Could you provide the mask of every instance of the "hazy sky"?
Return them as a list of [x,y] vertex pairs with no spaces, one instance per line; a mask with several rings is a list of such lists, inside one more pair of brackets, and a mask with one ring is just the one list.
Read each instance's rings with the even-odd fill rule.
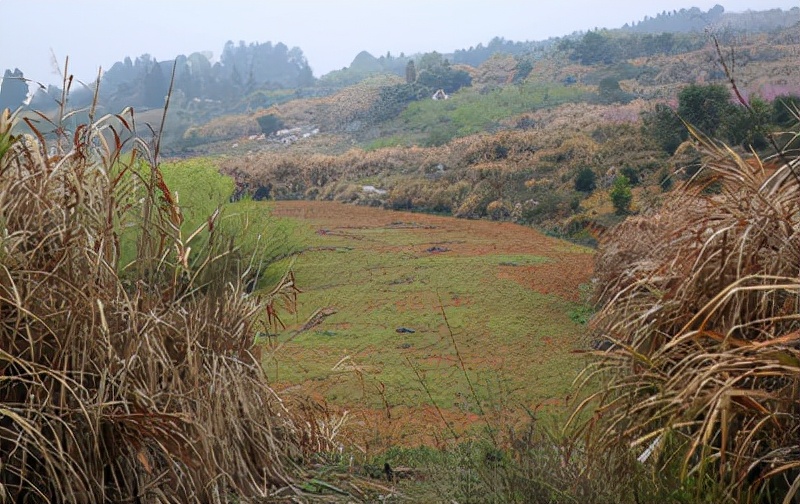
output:
[[487,42],[496,35],[515,41],[539,40],[597,27],[613,28],[667,10],[698,7],[705,11],[719,3],[730,12],[776,8],[788,9],[800,5],[800,0],[382,0],[214,0],[0,0],[0,70],[19,67],[28,78],[47,83],[60,81],[51,64],[51,53],[63,64],[65,56],[69,55],[71,72],[82,80],[93,80],[99,67],[107,70],[114,62],[148,52],[159,61],[198,51],[211,51],[218,58],[226,41],[279,42],[302,48],[316,76],[348,65],[359,51],[366,50],[374,55],[425,52],[436,50],[444,53]]

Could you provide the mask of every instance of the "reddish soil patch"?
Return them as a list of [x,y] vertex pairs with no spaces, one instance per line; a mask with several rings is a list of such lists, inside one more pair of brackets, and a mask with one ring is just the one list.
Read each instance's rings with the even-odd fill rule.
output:
[[567,258],[560,258],[540,265],[520,267],[502,267],[498,274],[499,278],[512,280],[532,290],[545,294],[551,294],[576,302],[580,301],[580,292],[578,286],[590,277],[593,271],[593,256],[589,254],[569,254]]
[[[321,201],[282,201],[274,203],[273,216],[300,218],[329,233],[346,234],[343,230],[350,229],[392,228],[403,227],[414,233],[430,234],[432,229],[436,230],[436,242],[417,247],[417,254],[431,254],[425,251],[432,247],[448,248],[447,254],[467,255],[504,254],[531,254],[552,257],[568,256],[570,263],[557,261],[547,273],[557,272],[556,277],[565,288],[575,287],[591,274],[593,253],[582,254],[575,252],[564,253],[567,246],[563,241],[549,237],[533,229],[511,223],[461,219],[416,213],[391,211],[368,207]],[[563,274],[565,269],[572,273],[565,279]],[[582,256],[583,260],[572,263],[575,258]],[[406,251],[408,247],[398,247]],[[580,279],[577,285],[573,282]]]

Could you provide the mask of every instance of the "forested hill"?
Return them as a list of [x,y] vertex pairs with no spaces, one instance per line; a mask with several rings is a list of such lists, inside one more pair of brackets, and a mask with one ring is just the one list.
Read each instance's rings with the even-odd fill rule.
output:
[[654,17],[646,16],[643,20],[624,25],[621,30],[625,32],[648,34],[675,33],[686,33],[704,31],[710,27],[720,31],[724,30],[749,31],[764,31],[790,27],[800,22],[800,7],[795,7],[787,11],[780,9],[773,9],[761,11],[748,11],[741,13],[727,13],[722,5],[717,5],[705,12],[696,7],[670,11],[664,11]]
[[[157,108],[162,106],[168,90],[172,69],[175,64],[174,98],[183,102],[228,102],[235,101],[259,89],[302,88],[312,86],[315,80],[310,65],[299,47],[288,48],[284,43],[235,43],[230,41],[224,45],[219,62],[212,62],[211,53],[196,52],[187,56],[181,55],[172,60],[158,61],[147,53],[135,58],[125,57],[123,61],[117,62],[103,74],[100,85],[101,104],[114,111],[129,106],[140,108]],[[35,93],[31,102],[31,108],[46,110],[52,107],[61,95],[61,90],[54,85]],[[75,87],[70,97],[73,106],[79,106],[91,99],[92,89]]]
[[[128,56],[116,63],[104,73],[101,83],[101,104],[113,110],[130,105],[141,108],[156,108],[162,106],[174,62],[176,66],[175,92],[178,100],[226,103],[225,108],[232,112],[242,109],[267,106],[281,98],[263,93],[241,103],[241,97],[246,97],[259,90],[327,88],[351,85],[375,74],[388,73],[404,76],[408,62],[421,55],[386,55],[375,57],[365,51],[356,56],[350,66],[315,79],[310,65],[300,48],[287,46],[281,42],[251,43],[229,41],[224,46],[219,61],[214,62],[210,53],[198,52],[159,62],[148,53],[132,58]],[[628,24],[617,30],[599,30],[605,33],[616,32],[655,36],[652,40],[642,40],[643,45],[669,45],[665,53],[682,50],[680,34],[702,31],[712,26],[717,32],[766,31],[792,26],[800,22],[800,6],[787,11],[779,9],[728,14],[722,6],[718,5],[705,12],[695,7],[662,13]],[[495,37],[485,45],[481,43],[442,56],[450,62],[477,67],[495,54],[507,54],[523,59],[557,46],[578,42],[585,34],[577,33],[537,42],[517,42]],[[24,102],[24,69],[6,70],[0,94],[0,105],[14,109]],[[55,86],[36,91],[31,102],[33,108],[44,110],[54,107],[61,95],[61,90]],[[70,101],[76,107],[88,105],[92,94],[88,87],[73,86]],[[675,34],[679,38],[667,40],[660,34]],[[237,102],[232,109],[230,103],[234,97]]]

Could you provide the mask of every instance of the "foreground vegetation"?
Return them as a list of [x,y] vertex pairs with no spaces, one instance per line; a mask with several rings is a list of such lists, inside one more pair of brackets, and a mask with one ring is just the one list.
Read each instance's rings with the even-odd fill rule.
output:
[[600,392],[584,405],[594,416],[583,426],[587,445],[598,451],[622,443],[650,453],[655,469],[677,471],[698,501],[735,502],[793,502],[800,488],[800,454],[795,447],[800,431],[798,320],[800,301],[797,197],[800,193],[797,152],[786,152],[762,164],[760,160],[748,163],[727,148],[698,134],[699,147],[704,154],[703,169],[667,204],[649,216],[628,220],[612,232],[598,257],[598,301],[602,307],[593,322],[596,332],[610,343],[612,351],[585,372],[588,381],[602,384]]
[[[294,460],[326,446],[320,428],[286,407],[270,387],[252,347],[258,322],[276,298],[290,296],[295,290],[288,276],[266,297],[253,298],[244,294],[252,263],[226,231],[216,211],[190,234],[185,232],[183,211],[166,185],[158,161],[158,145],[147,145],[130,130],[131,116],[103,117],[77,130],[73,138],[57,135],[47,141],[42,127],[28,123],[34,135],[12,136],[13,118],[5,110],[0,126],[0,220],[3,226],[0,287],[0,370],[0,452],[4,454],[0,474],[0,500],[18,502],[116,502],[138,500],[158,502],[221,502],[236,494],[241,499],[275,496],[280,489],[289,488],[298,472]],[[127,240],[135,241],[133,260],[122,263]],[[117,134],[123,131],[134,134],[126,146]]]

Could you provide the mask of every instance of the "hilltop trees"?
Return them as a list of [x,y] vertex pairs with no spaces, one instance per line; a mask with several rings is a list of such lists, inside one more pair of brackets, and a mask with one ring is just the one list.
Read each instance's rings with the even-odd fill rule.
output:
[[[149,54],[144,54],[134,59],[127,57],[122,61],[116,63],[102,76],[101,89],[101,103],[110,109],[121,109],[127,106],[142,107],[162,107],[168,86],[173,63],[175,67],[174,97],[178,99],[195,100],[210,103],[221,101],[235,101],[260,89],[293,88],[304,88],[314,84],[313,73],[301,49],[296,47],[290,48],[281,43],[247,44],[241,42],[237,45],[230,41],[225,44],[219,63],[212,63],[212,54],[208,52],[196,52],[187,56],[179,55],[173,60],[158,61]],[[33,99],[44,106],[53,101],[45,99],[44,91],[39,91]],[[6,107],[15,108],[25,97],[18,92],[14,99],[16,106],[4,101]],[[7,85],[19,87],[12,78]],[[22,73],[17,71],[10,77],[21,77]],[[60,95],[47,90],[46,95]],[[23,86],[27,95],[27,87],[20,81]]]
[[607,33],[596,31],[592,31],[587,33],[576,46],[571,58],[585,65],[591,65],[599,63],[611,64],[615,61],[617,51],[614,50],[614,44],[611,38]]
[[417,74],[415,64],[413,60],[409,60],[408,65],[407,63],[406,68],[405,75],[407,84],[413,84],[417,78]]
[[235,70],[240,73],[240,78],[251,76],[254,83],[261,85],[266,84],[276,85],[284,87],[304,87],[313,83],[313,75],[309,65],[301,49],[296,47],[290,49],[284,44],[279,42],[274,45],[270,42],[262,43],[253,43],[246,45],[242,40],[237,45],[229,40],[225,45],[220,60],[220,66],[215,68],[216,73],[227,79],[232,79]]
[[6,108],[14,110],[21,106],[27,98],[28,91],[28,87],[22,71],[15,68],[13,72],[7,69],[4,73],[2,83],[0,86],[0,111]]
[[433,90],[442,89],[449,94],[456,92],[463,87],[470,86],[472,82],[470,75],[466,72],[462,70],[457,70],[452,67],[447,59],[444,59],[442,55],[435,51],[433,52],[424,54],[419,60],[418,71],[416,82],[421,85]]

